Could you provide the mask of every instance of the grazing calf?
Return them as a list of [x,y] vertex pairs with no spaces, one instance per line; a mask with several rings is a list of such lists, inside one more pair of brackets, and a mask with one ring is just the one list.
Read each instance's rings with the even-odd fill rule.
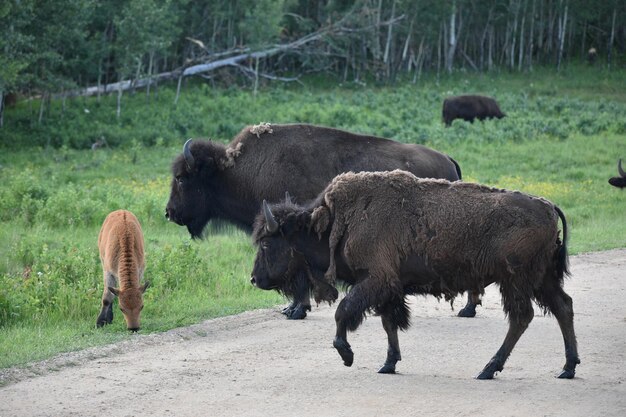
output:
[[149,285],[146,281],[145,285],[140,284],[145,269],[144,256],[144,244],[142,230],[138,220],[131,211],[117,210],[107,216],[101,228],[98,240],[99,251],[104,275],[104,289],[102,299],[102,308],[97,320],[97,327],[112,323],[113,317],[112,303],[115,296],[119,296],[119,306],[126,321],[128,330],[137,331],[140,327],[140,313],[143,308],[143,294]]
[[626,186],[626,173],[622,168],[622,161],[623,160],[619,159],[618,164],[618,170],[619,176],[610,178],[608,182],[613,186],[617,187],[618,188],[625,188]]
[[462,96],[451,97],[444,100],[442,112],[443,121],[447,127],[451,125],[454,119],[461,119],[472,122],[476,119],[483,120],[489,118],[502,118],[506,116],[500,109],[495,99],[488,97],[476,95],[464,95]]
[[[563,277],[567,274],[566,221],[560,209],[548,201],[521,193],[491,188],[476,184],[417,178],[408,172],[396,170],[391,172],[349,173],[337,176],[317,198],[307,206],[298,206],[287,202],[270,207],[264,203],[262,213],[257,218],[253,237],[259,247],[250,282],[262,288],[270,288],[295,271],[304,270],[312,286],[315,300],[333,302],[337,297],[335,286],[337,279],[352,286],[338,306],[335,315],[337,327],[334,345],[347,367],[353,364],[353,352],[347,340],[347,330],[356,331],[368,310],[379,314],[388,337],[387,358],[379,373],[394,373],[397,361],[401,360],[397,330],[409,328],[410,313],[404,297],[411,294],[429,294],[449,300],[465,291],[481,294],[488,284],[497,283],[500,287],[504,310],[509,320],[509,330],[501,347],[477,377],[488,380],[500,371],[516,343],[534,317],[532,300],[558,320],[564,338],[566,362],[559,378],[573,378],[579,361],[573,323],[572,299],[563,291]],[[563,241],[559,240],[558,218],[563,223]]]

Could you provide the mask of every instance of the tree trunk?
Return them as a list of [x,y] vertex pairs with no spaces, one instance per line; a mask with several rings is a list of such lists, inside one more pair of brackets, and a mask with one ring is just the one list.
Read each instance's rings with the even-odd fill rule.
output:
[[177,88],[176,93],[174,104],[176,107],[180,94],[181,86],[183,78],[183,72],[181,72],[178,78]]
[[489,33],[488,55],[488,70],[492,72],[494,64],[493,61],[493,52],[495,39],[494,28],[495,27],[491,26]]
[[152,80],[153,63],[154,59],[155,52],[154,51],[150,51],[149,56],[148,77],[148,82],[146,90],[146,96],[148,97],[150,96],[150,92]]
[[522,68],[524,52],[524,30],[526,14],[527,3],[528,2],[524,1],[524,6],[522,15],[522,19],[520,29],[519,44],[518,67],[518,71],[520,71],[521,73]]
[[[515,2],[515,11],[513,24],[511,32],[511,40],[509,56],[509,67],[512,71],[515,67],[515,51],[517,31],[519,12],[519,3]],[[511,5],[513,5],[513,0],[511,0]]]
[[580,54],[581,60],[584,60],[586,56],[585,44],[586,38],[587,25],[588,25],[587,21],[585,21],[583,28],[583,32],[581,42],[581,56]]
[[4,127],[3,126],[4,107],[4,91],[2,90],[0,90],[0,128]]
[[453,1],[452,8],[452,12],[450,16],[450,22],[449,37],[448,48],[446,56],[446,69],[449,75],[452,73],[453,61],[457,45],[456,20],[457,10],[456,1]]
[[559,22],[559,45],[557,63],[557,71],[560,71],[560,68],[562,60],[565,36],[567,24],[568,10],[568,5],[566,0],[563,17]]
[[122,85],[124,81],[122,76],[121,80],[118,84],[117,104],[116,115],[116,116],[119,121],[121,114],[121,107],[122,89]]
[[616,9],[617,8],[614,8],[613,12],[612,21],[611,32],[607,50],[607,64],[609,69],[610,69],[612,61],[612,47],[614,42],[615,32]]
[[[388,63],[393,32],[393,25],[389,25],[388,27],[387,34],[387,38],[385,46],[385,50],[383,56],[383,61],[384,63]],[[393,20],[395,16],[396,0],[394,0],[392,4],[391,19]]]
[[43,118],[46,102],[47,97],[47,93],[44,92],[41,99],[40,104],[39,114],[38,119],[38,123],[41,124],[43,120]]
[[533,0],[532,5],[531,18],[530,20],[531,22],[529,34],[529,41],[528,56],[527,60],[528,64],[528,68],[531,72],[532,70],[532,62],[534,42],[534,33],[535,11],[535,0]]

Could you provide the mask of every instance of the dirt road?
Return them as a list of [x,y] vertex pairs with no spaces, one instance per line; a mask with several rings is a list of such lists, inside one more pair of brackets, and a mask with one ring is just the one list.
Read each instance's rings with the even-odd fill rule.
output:
[[[513,352],[503,372],[490,382],[473,379],[500,346],[507,328],[496,288],[489,288],[475,319],[458,319],[447,303],[421,297],[413,301],[412,328],[399,336],[404,360],[398,363],[398,375],[380,375],[376,373],[386,354],[386,338],[378,317],[370,317],[358,331],[348,336],[356,355],[352,368],[345,367],[331,344],[334,333],[333,307],[316,308],[305,321],[287,321],[276,310],[264,310],[218,319],[156,335],[140,336],[119,344],[72,353],[23,369],[0,371],[0,406],[0,416],[273,416],[535,416],[626,416],[626,249],[571,257],[573,275],[564,287],[574,300],[575,320],[581,360],[575,380],[560,380],[553,378],[564,363],[563,343],[556,319],[537,315]],[[464,300],[458,299],[455,304],[457,312]]]

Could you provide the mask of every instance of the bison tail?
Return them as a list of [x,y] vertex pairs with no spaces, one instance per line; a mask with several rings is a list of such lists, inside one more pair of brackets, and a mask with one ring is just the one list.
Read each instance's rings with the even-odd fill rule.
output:
[[567,231],[567,226],[566,219],[564,214],[558,206],[554,206],[555,210],[560,218],[563,226],[563,237],[562,242],[558,250],[557,257],[557,273],[559,280],[563,281],[562,280],[565,275],[570,276],[568,255],[567,246],[567,240],[568,236]]
[[458,163],[453,158],[449,158],[451,161],[455,166],[456,171],[458,176],[458,180],[462,180],[462,174],[461,169]]

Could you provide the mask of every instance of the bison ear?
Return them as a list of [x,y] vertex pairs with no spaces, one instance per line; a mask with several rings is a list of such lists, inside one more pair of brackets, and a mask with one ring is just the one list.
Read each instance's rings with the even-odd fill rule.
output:
[[326,231],[330,223],[330,213],[327,207],[321,206],[315,209],[312,214],[309,227],[313,229],[315,233],[317,233],[319,237]]
[[120,291],[119,290],[119,289],[112,287],[108,287],[108,290],[116,296],[119,296]]
[[150,285],[149,281],[146,281],[143,286],[140,287],[141,293],[144,293],[150,286]]

